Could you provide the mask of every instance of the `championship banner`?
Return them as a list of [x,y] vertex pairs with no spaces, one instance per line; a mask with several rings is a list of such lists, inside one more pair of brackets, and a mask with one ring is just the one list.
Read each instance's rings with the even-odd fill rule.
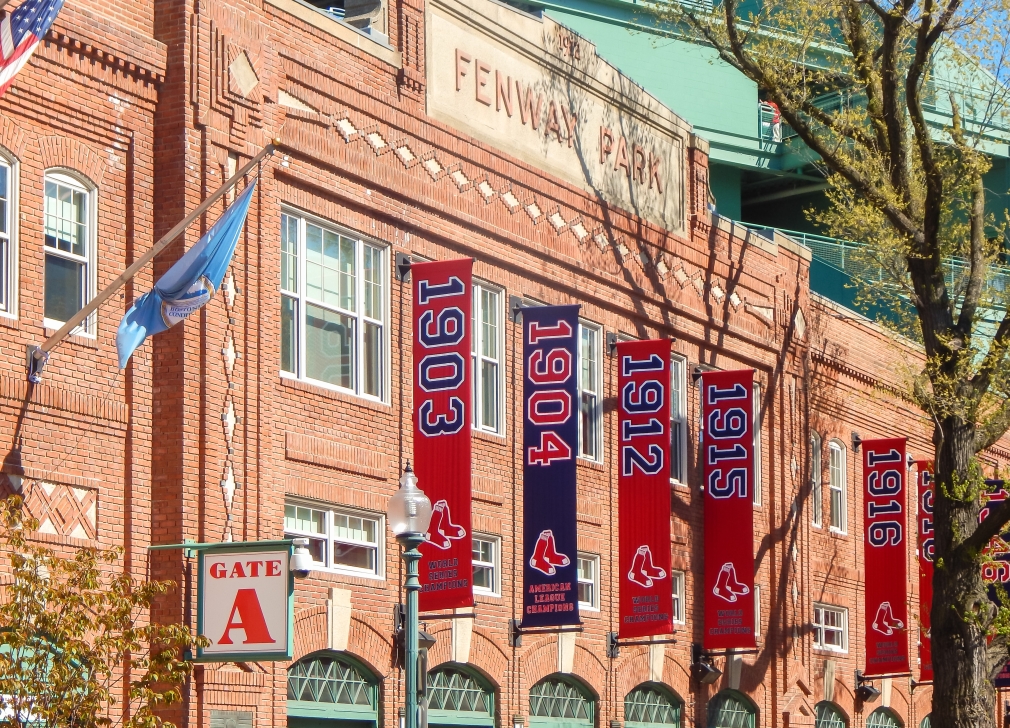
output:
[[[1002,593],[1010,588],[1010,531],[1005,531],[991,539],[988,546],[982,552],[993,559],[982,565],[982,578],[988,585],[989,598],[996,604],[1002,604]],[[1010,497],[1003,480],[986,480],[987,492],[985,504],[980,513],[980,523],[988,516],[990,508],[996,506]],[[993,681],[996,688],[1010,688],[1010,663],[1007,663]]]
[[522,627],[547,627],[579,623],[577,570],[576,499],[576,468],[579,402],[577,382],[579,305],[523,307],[524,415],[523,451],[524,455],[524,596]]
[[414,468],[419,486],[432,501],[433,513],[426,540],[421,546],[419,608],[424,611],[472,606],[471,467],[471,280],[472,258],[449,261],[414,263],[410,270],[413,281],[414,360]]
[[863,440],[864,524],[865,612],[867,623],[865,677],[901,674],[909,673],[907,628],[908,622],[907,596],[906,533],[907,516],[905,438]]
[[702,444],[704,475],[704,541],[706,598],[703,646],[706,650],[756,647],[754,621],[753,485],[754,481],[753,422],[753,369],[732,371],[710,371],[702,374],[702,401],[703,421]]
[[933,461],[916,461],[918,489],[918,512],[917,516],[919,541],[918,552],[919,580],[919,619],[920,625],[919,648],[920,672],[919,683],[931,682],[933,678],[932,659],[931,655],[930,616],[933,589],[932,585],[934,553],[933,504]]
[[620,566],[619,637],[626,638],[668,634],[673,631],[672,617],[670,497],[670,395],[670,342],[666,340],[621,342],[617,344],[618,366],[619,493],[618,510]]

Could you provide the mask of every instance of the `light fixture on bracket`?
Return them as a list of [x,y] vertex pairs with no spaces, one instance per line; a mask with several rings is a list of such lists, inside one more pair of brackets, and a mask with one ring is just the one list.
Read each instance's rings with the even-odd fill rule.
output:
[[865,703],[871,703],[877,700],[881,694],[879,689],[873,686],[871,681],[863,676],[862,671],[855,670],[855,682],[856,686],[855,693],[860,700]]
[[692,678],[702,685],[707,685],[716,682],[723,672],[714,666],[712,658],[704,653],[700,644],[696,643],[692,645],[692,657],[691,672]]
[[860,447],[863,441],[858,432],[852,430],[851,435],[851,442],[852,448],[854,452],[859,452]]

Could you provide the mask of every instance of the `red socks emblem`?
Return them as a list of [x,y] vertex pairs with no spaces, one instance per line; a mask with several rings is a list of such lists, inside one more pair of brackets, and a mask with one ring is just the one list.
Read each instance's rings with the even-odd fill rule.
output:
[[425,535],[426,540],[434,546],[443,550],[450,549],[451,541],[463,538],[466,534],[465,528],[451,522],[451,517],[447,501],[443,499],[436,502],[433,508],[432,517],[428,531]]
[[739,582],[737,578],[734,564],[731,562],[726,562],[721,568],[715,585],[712,590],[714,595],[732,603],[736,602],[738,597],[749,594],[750,590],[747,586]]
[[570,564],[569,557],[556,551],[554,536],[552,530],[543,530],[536,543],[533,555],[530,560],[530,566],[549,576],[555,575],[557,567],[564,567]]
[[646,544],[638,548],[634,557],[631,568],[627,575],[629,580],[643,587],[652,588],[654,581],[666,578],[666,573],[664,569],[654,566],[650,548]]

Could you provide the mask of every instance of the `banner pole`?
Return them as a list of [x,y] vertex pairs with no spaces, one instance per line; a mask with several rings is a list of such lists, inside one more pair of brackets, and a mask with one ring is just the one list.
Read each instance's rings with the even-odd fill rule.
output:
[[160,239],[146,252],[65,323],[40,346],[29,346],[28,363],[28,380],[33,383],[41,382],[41,375],[50,351],[54,348],[127,282],[142,268],[176,239],[200,216],[204,213],[265,158],[273,154],[280,144],[280,139],[274,139],[218,189]]

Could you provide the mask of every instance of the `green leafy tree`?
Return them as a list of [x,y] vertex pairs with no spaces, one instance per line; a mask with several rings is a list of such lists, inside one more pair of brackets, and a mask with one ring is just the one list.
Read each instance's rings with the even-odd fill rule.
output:
[[150,728],[173,725],[159,718],[157,709],[182,700],[178,686],[189,676],[193,665],[180,657],[198,643],[186,626],[150,624],[143,621],[154,600],[174,586],[171,582],[138,581],[116,569],[122,549],[79,548],[72,557],[62,557],[31,539],[39,523],[25,514],[20,497],[0,501],[0,536],[6,544],[11,570],[0,579],[0,726],[7,728],[44,725],[74,728],[121,725],[131,728]]
[[980,524],[985,492],[980,456],[1010,429],[1010,323],[1008,278],[998,264],[1006,253],[1003,211],[993,211],[993,195],[1006,195],[1007,189],[991,189],[988,208],[986,184],[993,149],[1007,149],[1009,95],[1004,84],[1010,27],[1006,0],[719,0],[713,9],[686,0],[653,5],[659,32],[713,47],[721,60],[755,82],[764,98],[778,105],[785,125],[785,144],[822,170],[830,185],[830,209],[813,217],[833,236],[862,242],[861,299],[891,313],[886,323],[922,345],[926,363],[909,376],[908,397],[919,406],[933,429],[936,484],[934,520],[936,553],[931,629],[934,673],[932,721],[939,726],[993,726],[995,714],[993,678],[1010,657],[1010,611],[991,602],[981,574],[985,546],[1010,522],[1010,501],[991,509]]

